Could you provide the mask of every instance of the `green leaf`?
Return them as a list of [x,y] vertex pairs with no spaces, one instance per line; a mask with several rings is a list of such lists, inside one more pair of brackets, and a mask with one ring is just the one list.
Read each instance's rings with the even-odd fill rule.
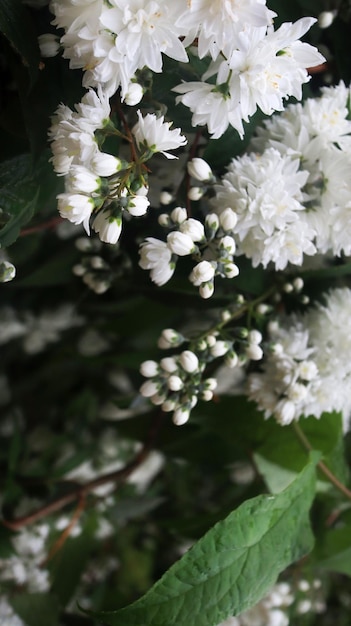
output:
[[315,481],[315,468],[319,455],[313,454],[310,462],[292,484],[277,496],[259,496],[245,502],[225,519],[217,524],[178,561],[164,575],[140,600],[125,608],[114,612],[88,613],[111,626],[174,626],[214,626],[231,615],[236,615],[257,603],[276,580],[280,572],[311,549],[313,544],[313,537],[310,530],[308,513],[314,497]]
[[59,609],[56,597],[50,594],[34,593],[35,594],[21,593],[12,598],[10,603],[17,615],[25,622],[26,626],[58,626],[59,622]]
[[0,5],[0,32],[4,35],[21,58],[23,63],[28,69],[32,83],[36,78],[39,70],[40,56],[39,48],[36,33],[29,12],[20,0],[1,0]]
[[[283,486],[285,478],[289,483],[289,472],[298,473],[305,464],[307,452],[299,441],[292,425],[282,427],[272,421],[271,428],[268,436],[256,451],[255,460],[260,472],[263,476],[270,491],[275,493]],[[319,419],[312,417],[298,421],[300,426],[313,448],[323,453],[323,457],[328,466],[340,481],[347,482],[348,476],[348,471],[344,455],[344,443],[341,414],[335,412],[323,414]],[[325,476],[319,476],[325,481]],[[280,469],[284,471],[279,475]]]
[[346,527],[330,530],[326,535],[324,543],[317,564],[321,568],[339,572],[351,576],[351,526],[346,526]]
[[54,200],[58,187],[61,183],[54,174],[49,159],[47,151],[38,162],[33,172],[32,165],[32,160],[29,154],[20,155],[1,163],[0,174],[0,207],[8,219],[6,223],[0,231],[0,247],[10,246],[18,237],[21,229],[32,217],[34,213],[47,206],[55,206]]

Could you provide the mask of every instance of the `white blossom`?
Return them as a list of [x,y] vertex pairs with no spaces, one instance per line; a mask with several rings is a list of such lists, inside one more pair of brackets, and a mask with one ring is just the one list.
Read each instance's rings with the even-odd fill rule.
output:
[[155,238],[149,237],[141,244],[139,252],[140,254],[140,259],[139,264],[142,269],[151,270],[150,273],[151,280],[160,286],[166,283],[172,276],[176,265],[172,261],[172,252],[168,245],[164,242]]
[[139,120],[136,125],[131,129],[139,149],[147,149],[153,153],[160,152],[169,159],[173,159],[178,158],[165,150],[176,149],[186,144],[187,140],[182,134],[179,128],[171,130],[171,122],[165,122],[163,115],[157,118],[155,114],[147,114],[144,118],[140,111],[137,112]]
[[122,228],[122,217],[115,217],[108,211],[100,211],[95,218],[93,224],[93,230],[99,234],[100,240],[106,243],[112,244],[116,244],[120,236]]

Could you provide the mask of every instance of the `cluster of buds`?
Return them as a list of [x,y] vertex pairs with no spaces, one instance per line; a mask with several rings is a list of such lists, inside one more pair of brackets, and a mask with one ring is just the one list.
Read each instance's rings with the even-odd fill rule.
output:
[[[173,412],[172,418],[175,425],[182,425],[188,421],[192,409],[197,404],[198,398],[207,401],[212,400],[213,392],[217,385],[217,380],[213,378],[201,379],[206,363],[200,360],[196,353],[190,350],[184,350],[180,354],[163,358],[158,362],[151,360],[146,361],[141,364],[140,371],[148,380],[142,384],[140,391],[143,396],[151,399],[153,404],[160,405],[164,412]],[[164,336],[175,332],[170,329],[166,329]]]
[[173,412],[173,422],[177,425],[182,425],[188,421],[191,411],[200,399],[206,401],[212,400],[214,391],[217,386],[217,380],[213,377],[205,378],[204,373],[207,365],[215,359],[223,357],[227,366],[232,367],[245,364],[249,360],[258,360],[262,358],[263,352],[259,344],[263,340],[258,330],[237,329],[237,337],[233,339],[226,339],[217,331],[210,332],[191,342],[174,329],[168,328],[162,332],[158,342],[159,348],[167,350],[177,348],[186,342],[189,343],[189,348],[177,354],[163,358],[159,362],[148,360],[142,363],[140,369],[141,374],[148,380],[142,384],[140,391],[143,396],[149,398],[154,405],[159,405],[164,412]]
[[[91,239],[87,237],[79,237],[75,242],[76,247],[83,255],[78,263],[73,266],[72,271],[76,276],[81,278],[85,285],[97,294],[101,295],[107,291],[111,286],[115,277],[121,272],[123,272],[128,264],[128,260],[123,258],[121,263],[121,252],[119,246],[112,248],[108,260],[101,256],[102,243],[97,239]],[[115,266],[114,261],[117,257],[118,261],[118,271]],[[105,257],[106,255],[106,249],[104,248]]]
[[224,210],[219,217],[215,214],[211,214],[206,217],[204,226],[200,220],[188,218],[187,209],[177,206],[170,214],[162,213],[159,217],[159,224],[170,231],[165,241],[149,238],[141,244],[140,253],[140,266],[151,271],[150,277],[159,286],[164,284],[172,277],[179,256],[191,255],[197,262],[189,276],[190,283],[199,288],[201,297],[206,298],[211,297],[214,291],[214,277],[219,276],[226,278],[234,278],[240,272],[234,261],[234,255],[236,246],[232,233],[236,223],[236,214],[229,208]]

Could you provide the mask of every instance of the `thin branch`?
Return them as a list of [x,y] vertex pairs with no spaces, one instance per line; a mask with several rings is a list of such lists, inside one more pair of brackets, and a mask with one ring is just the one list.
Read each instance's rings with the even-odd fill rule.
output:
[[41,564],[42,567],[46,565],[62,548],[74,528],[79,520],[80,517],[84,510],[85,506],[85,499],[83,496],[79,501],[73,516],[69,523],[57,540],[53,545],[50,550],[47,556]]
[[164,413],[160,413],[150,432],[148,441],[135,456],[134,459],[123,468],[100,476],[82,485],[77,486],[68,493],[55,499],[50,503],[41,507],[29,514],[10,520],[1,520],[3,525],[12,530],[16,531],[41,519],[63,508],[67,505],[77,500],[82,502],[88,494],[98,487],[113,482],[117,484],[126,479],[148,456],[155,442],[161,423],[161,419]]
[[[337,489],[351,501],[351,492],[344,484],[340,482],[337,478],[331,471],[323,461],[319,461],[317,465],[320,470]],[[297,422],[294,422],[293,425],[297,436],[305,449],[310,452],[314,449],[300,427]]]
[[54,228],[63,221],[64,218],[57,216],[58,217],[54,217],[47,221],[32,227],[27,228],[23,229],[19,232],[21,237],[45,230],[53,229]]

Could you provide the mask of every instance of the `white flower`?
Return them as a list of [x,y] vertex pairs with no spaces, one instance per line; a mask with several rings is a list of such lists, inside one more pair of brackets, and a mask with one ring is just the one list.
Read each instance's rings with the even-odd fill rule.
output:
[[147,270],[151,270],[150,274],[151,280],[160,286],[166,283],[173,275],[175,267],[175,263],[171,261],[172,253],[170,249],[166,243],[160,240],[151,237],[146,239],[146,241],[141,244],[139,252],[141,257],[139,262],[140,268]]
[[288,262],[301,265],[304,253],[310,255],[317,253],[314,241],[317,232],[309,225],[303,203],[306,197],[302,190],[308,178],[308,172],[299,170],[299,161],[287,155],[283,155],[274,148],[269,148],[261,155],[254,154],[244,155],[233,161],[222,180],[222,184],[216,186],[216,197],[213,202],[220,212],[222,205],[235,207],[235,213],[230,214],[226,208],[226,219],[229,225],[236,223],[231,232],[235,235],[239,254],[243,253],[252,260],[254,267],[261,263],[265,266],[272,260],[278,269],[284,269]]
[[69,190],[73,193],[81,193],[86,194],[98,191],[101,185],[101,179],[93,173],[88,169],[82,165],[72,165],[69,172],[66,183],[67,187],[67,190]]
[[215,344],[211,347],[210,351],[213,357],[218,358],[216,357],[220,357],[224,355],[230,350],[232,346],[230,342],[222,340],[216,340]]
[[58,208],[60,215],[75,224],[83,224],[83,225],[88,235],[90,231],[89,222],[94,206],[94,202],[92,198],[82,194],[74,194],[64,193],[58,195]]
[[260,28],[269,25],[272,19],[276,14],[268,9],[261,0],[236,0],[235,3],[224,0],[194,0],[188,3],[187,11],[180,16],[178,23],[190,29],[193,33],[194,37],[198,35],[198,45],[200,58],[210,54],[215,59],[224,48],[236,45],[237,38],[240,31],[249,26]]
[[155,114],[147,114],[144,118],[140,111],[137,111],[139,120],[132,130],[134,136],[139,149],[141,150],[146,147],[150,152],[160,152],[169,159],[178,158],[165,150],[176,149],[187,144],[186,138],[182,135],[180,129],[170,130],[171,122],[164,122],[164,116],[157,118]]
[[247,357],[251,360],[261,360],[263,356],[263,350],[256,344],[253,343],[248,345],[245,351]]
[[195,250],[195,246],[192,238],[188,235],[178,231],[174,231],[169,233],[167,237],[167,245],[172,252],[180,256],[185,256],[191,254]]
[[99,237],[103,242],[113,244],[117,243],[121,233],[122,227],[122,217],[115,217],[108,211],[100,211],[97,215],[93,223],[93,228],[95,232],[99,233]]
[[111,176],[121,169],[121,160],[114,156],[110,154],[104,153],[98,150],[97,150],[91,160],[91,165],[93,172],[99,176],[106,177]]
[[209,165],[204,159],[195,157],[187,163],[187,168],[188,172],[191,176],[197,180],[202,181],[209,181],[213,176],[212,170]]

